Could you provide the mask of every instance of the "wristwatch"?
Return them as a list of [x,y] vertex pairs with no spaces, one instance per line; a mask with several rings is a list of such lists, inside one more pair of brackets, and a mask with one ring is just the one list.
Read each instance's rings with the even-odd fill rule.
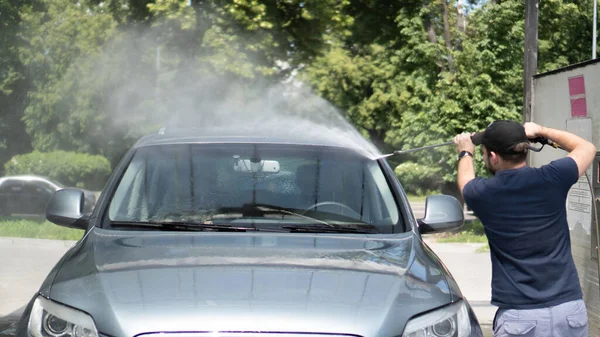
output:
[[458,155],[458,160],[460,161],[463,157],[468,156],[473,157],[473,154],[471,152],[467,151],[461,151]]

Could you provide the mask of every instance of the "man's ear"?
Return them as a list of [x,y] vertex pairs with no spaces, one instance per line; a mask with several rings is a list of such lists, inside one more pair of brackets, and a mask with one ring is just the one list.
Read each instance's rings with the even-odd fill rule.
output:
[[495,165],[499,162],[500,157],[499,156],[496,152],[491,151],[488,156],[490,157],[492,163]]

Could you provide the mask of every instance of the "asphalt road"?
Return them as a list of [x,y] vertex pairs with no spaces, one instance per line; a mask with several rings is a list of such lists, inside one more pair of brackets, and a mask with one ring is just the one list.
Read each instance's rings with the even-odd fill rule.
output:
[[74,242],[36,239],[0,238],[0,336],[10,335],[7,329],[12,322],[18,320],[24,307],[39,288],[44,279],[63,254],[67,251]]

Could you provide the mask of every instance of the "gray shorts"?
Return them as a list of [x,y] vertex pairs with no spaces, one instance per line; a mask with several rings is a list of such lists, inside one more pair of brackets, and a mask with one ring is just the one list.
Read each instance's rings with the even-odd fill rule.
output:
[[583,300],[576,300],[545,308],[520,310],[522,309],[499,309],[496,315],[493,328],[495,337],[519,336],[524,337],[588,337],[588,319],[586,307]]

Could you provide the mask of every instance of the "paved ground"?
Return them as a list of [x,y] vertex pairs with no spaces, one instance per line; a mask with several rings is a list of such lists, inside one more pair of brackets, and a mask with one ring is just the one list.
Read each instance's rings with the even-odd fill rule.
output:
[[63,254],[66,252],[73,242],[34,239],[0,238],[0,317],[8,315],[19,309],[25,305],[39,288],[43,280]]
[[475,251],[484,244],[454,243],[437,243],[433,241],[425,236],[424,240],[441,259],[457,282],[463,294],[470,303],[482,327],[487,333],[491,335],[491,327],[495,312],[497,308],[490,304],[491,292],[491,262],[488,252],[479,253]]
[[[444,243],[436,243],[425,235],[425,241],[441,259],[456,280],[464,295],[470,303],[484,331],[485,336],[492,336],[491,328],[494,316],[497,308],[490,304],[491,292],[491,263],[488,251],[480,254],[475,251],[484,244]],[[411,206],[415,217],[420,218],[424,217],[425,205],[425,201],[420,202],[411,202]],[[476,219],[473,215],[465,212],[465,220],[468,221]]]

